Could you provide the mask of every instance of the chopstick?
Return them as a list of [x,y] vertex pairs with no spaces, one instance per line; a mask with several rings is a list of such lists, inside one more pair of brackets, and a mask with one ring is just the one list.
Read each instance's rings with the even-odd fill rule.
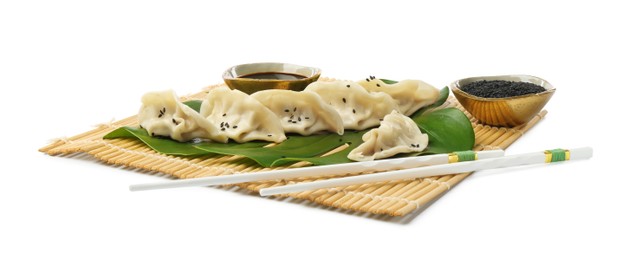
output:
[[260,189],[260,196],[268,196],[280,194],[292,193],[318,189],[388,181],[413,179],[434,176],[457,174],[480,170],[501,168],[563,161],[588,159],[592,157],[593,149],[589,147],[584,147],[568,150],[558,149],[493,158],[474,161],[468,161],[451,164],[445,164],[400,170],[378,173],[317,181]]
[[326,177],[342,175],[354,173],[360,173],[376,171],[384,171],[414,168],[424,166],[453,163],[461,161],[472,160],[479,160],[504,156],[504,150],[477,151],[472,151],[456,152],[448,154],[441,154],[380,160],[363,162],[357,162],[331,165],[294,168],[253,173],[244,173],[229,175],[197,178],[132,185],[128,186],[131,191],[140,191],[160,189],[188,187],[231,184],[260,181],[286,179],[305,177],[326,176]]

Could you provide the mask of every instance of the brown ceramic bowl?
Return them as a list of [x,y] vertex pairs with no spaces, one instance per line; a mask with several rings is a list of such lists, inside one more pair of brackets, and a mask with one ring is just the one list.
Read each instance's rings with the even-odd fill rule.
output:
[[[549,83],[543,79],[537,77],[526,75],[503,75],[501,76],[494,76],[474,77],[458,80],[452,83],[450,87],[454,95],[461,104],[468,112],[482,123],[487,125],[511,127],[523,124],[527,122],[537,115],[554,94],[555,88]],[[476,81],[481,81],[483,80],[501,80],[532,83],[543,87],[547,90],[540,93],[512,97],[500,98],[484,98],[475,96],[462,91],[460,87]]]
[[309,84],[317,80],[320,76],[321,70],[317,68],[284,63],[253,63],[234,66],[226,70],[223,75],[223,79],[228,86],[233,89],[237,89],[246,93],[251,94],[257,91],[269,89],[284,89],[288,90],[301,91]]

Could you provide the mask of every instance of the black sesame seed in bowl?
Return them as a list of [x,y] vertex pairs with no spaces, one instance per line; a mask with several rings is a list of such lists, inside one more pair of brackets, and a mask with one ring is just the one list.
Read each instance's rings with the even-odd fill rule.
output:
[[454,95],[462,106],[481,123],[493,126],[502,126],[511,127],[523,124],[531,120],[534,116],[538,114],[555,92],[555,88],[549,83],[543,79],[537,77],[525,75],[506,75],[502,76],[496,76],[474,77],[458,80],[452,83],[450,87]]
[[520,96],[539,93],[546,91],[546,89],[541,86],[528,82],[501,80],[482,80],[478,81],[475,81],[460,87],[461,90],[472,95],[485,98],[502,98]]

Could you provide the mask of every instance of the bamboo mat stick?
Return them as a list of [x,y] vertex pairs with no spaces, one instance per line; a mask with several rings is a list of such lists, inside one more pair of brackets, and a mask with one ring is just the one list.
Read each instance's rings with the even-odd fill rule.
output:
[[[106,132],[110,131],[110,128],[105,125],[107,124],[101,124],[101,125],[92,130],[88,131],[72,137],[66,139],[72,141],[83,139],[90,139],[93,137],[101,138],[105,131]],[[47,153],[50,150],[59,146],[67,143],[68,142],[62,139],[61,140],[57,140],[50,144],[38,150],[41,152]],[[134,120],[138,117],[132,116],[112,123],[115,124],[126,125],[130,120]]]

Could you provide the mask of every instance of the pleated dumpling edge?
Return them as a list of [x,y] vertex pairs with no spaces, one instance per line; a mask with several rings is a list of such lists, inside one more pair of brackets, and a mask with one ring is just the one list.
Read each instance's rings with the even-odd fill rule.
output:
[[427,148],[429,142],[428,135],[421,132],[418,126],[413,120],[397,111],[393,111],[391,114],[387,115],[381,123],[380,127],[370,130],[362,136],[363,143],[350,152],[347,157],[351,160],[358,161],[368,161],[378,159],[387,158],[400,153],[420,152]]
[[239,143],[258,140],[280,143],[286,139],[285,133],[279,120],[273,112],[258,101],[250,96],[238,90],[232,90],[225,86],[210,89],[201,105],[200,114],[208,120],[222,132],[223,132],[231,139]]

